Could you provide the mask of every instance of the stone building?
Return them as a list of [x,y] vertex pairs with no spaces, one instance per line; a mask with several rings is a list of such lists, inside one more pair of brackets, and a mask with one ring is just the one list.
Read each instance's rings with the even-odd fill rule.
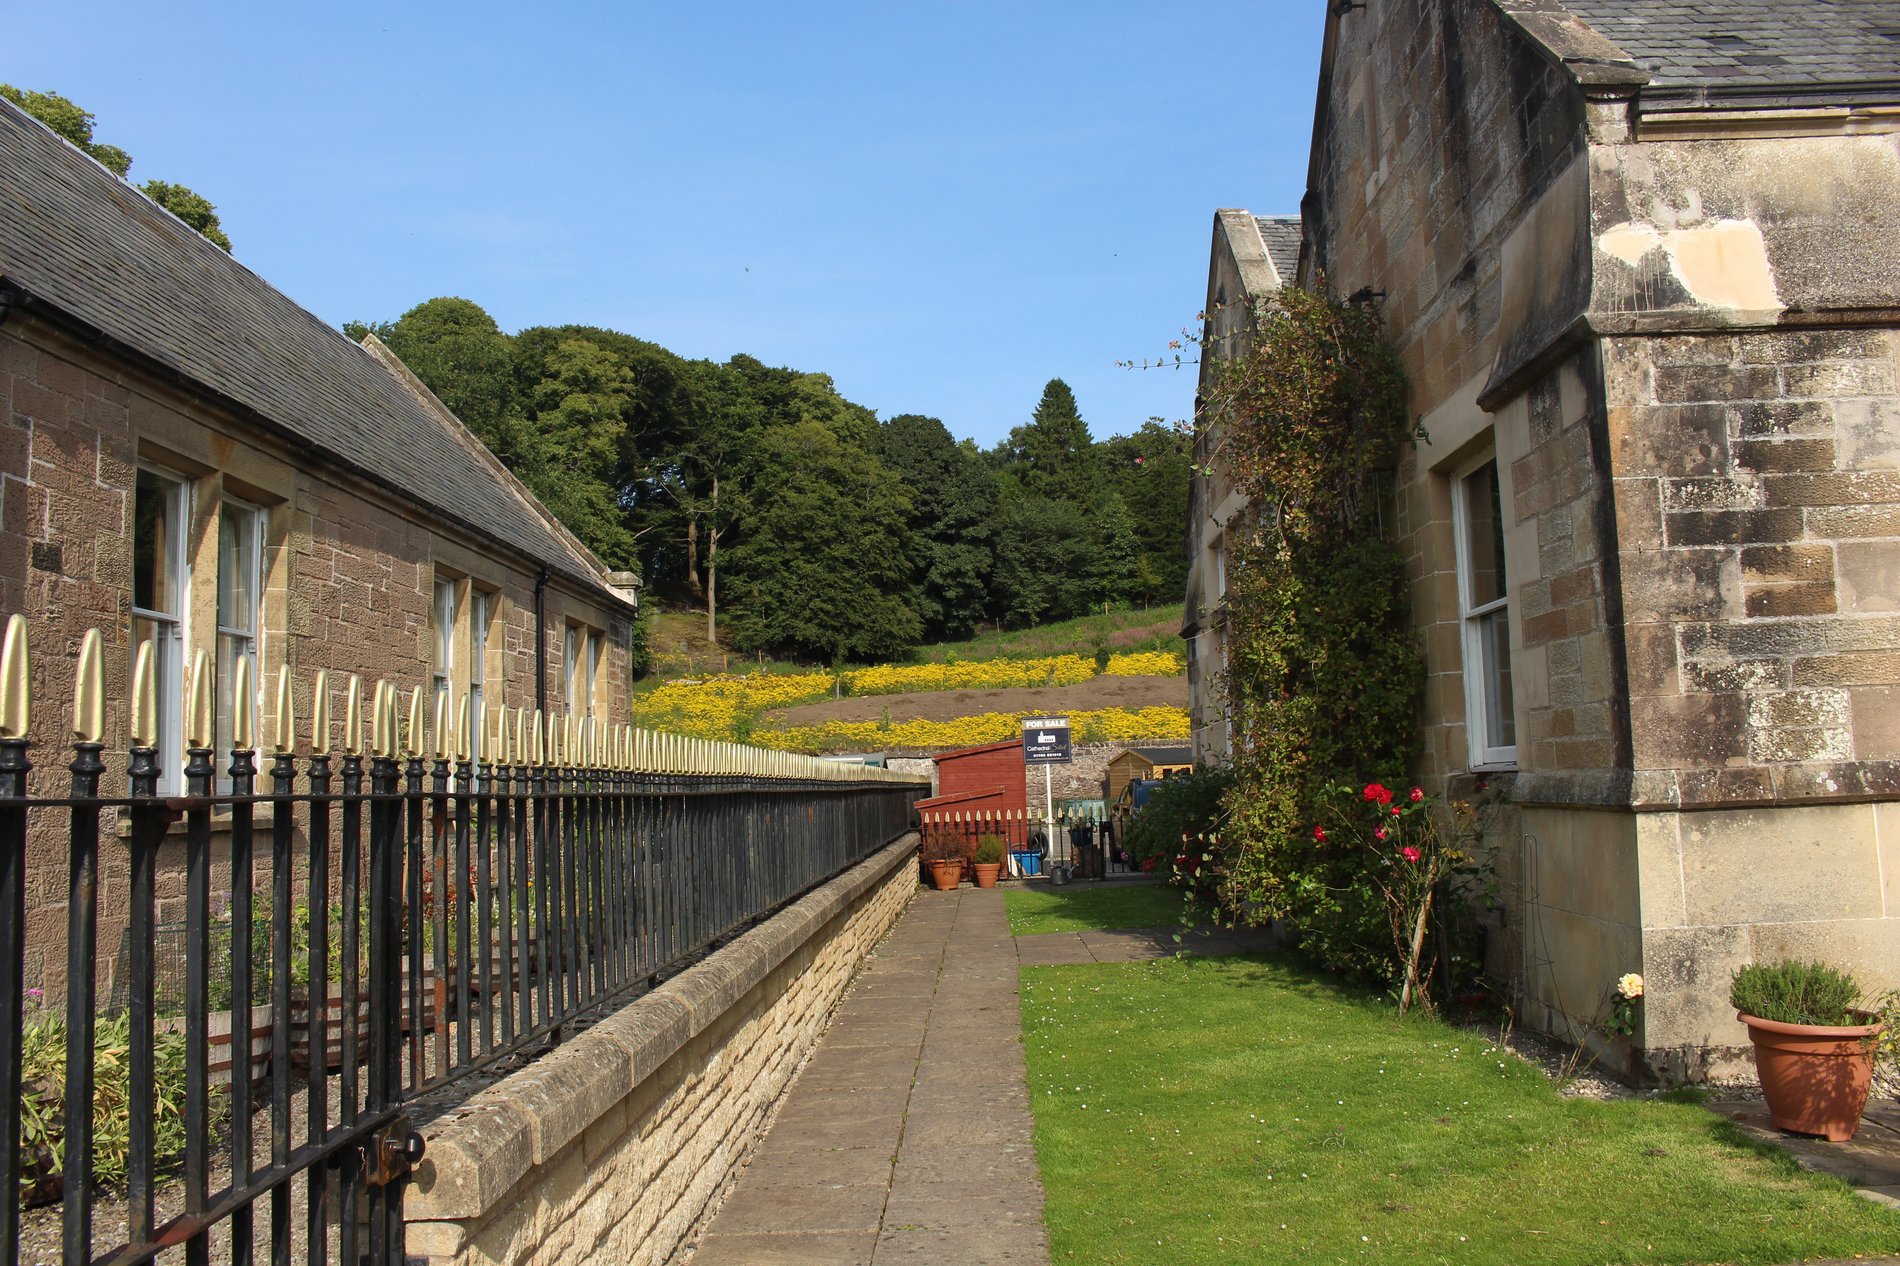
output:
[[[1412,407],[1428,433],[1400,470],[1396,509],[1429,676],[1420,774],[1440,790],[1510,773],[1514,811],[1497,843],[1509,908],[1492,966],[1520,991],[1528,1021],[1579,1034],[1620,972],[1641,971],[1649,981],[1632,1063],[1665,1078],[1719,1068],[1744,1040],[1725,998],[1735,966],[1787,955],[1835,960],[1881,988],[1900,983],[1900,20],[1879,0],[1729,0],[1377,0],[1328,10],[1296,271],[1262,231],[1289,223],[1219,212],[1210,275],[1209,340],[1244,336],[1245,299],[1295,280],[1378,301],[1412,380]],[[1198,731],[1203,750],[1219,747],[1209,654],[1218,654],[1219,535],[1232,510],[1216,478],[1197,492]]]
[[[199,650],[216,666],[215,719],[220,766],[228,765],[236,662],[250,661],[262,734],[270,735],[277,672],[288,665],[306,717],[316,671],[360,677],[471,700],[475,715],[498,704],[627,721],[635,590],[632,576],[608,572],[380,343],[354,344],[24,113],[0,101],[0,420],[0,613],[24,613],[35,654],[34,793],[64,794],[75,654],[86,629],[101,628],[107,648],[107,787],[123,786],[130,667],[137,643],[151,639],[157,651],[162,791],[181,790],[184,675]],[[56,990],[64,973],[65,865],[62,840],[37,837],[29,872],[29,978]],[[183,917],[171,845],[161,859],[160,923]],[[101,908],[111,913],[124,859],[107,857]],[[102,958],[116,942],[111,926],[101,928]]]

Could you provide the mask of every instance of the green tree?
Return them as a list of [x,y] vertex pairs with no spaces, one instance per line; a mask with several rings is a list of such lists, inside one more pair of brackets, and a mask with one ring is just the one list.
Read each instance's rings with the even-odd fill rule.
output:
[[912,581],[906,520],[911,508],[905,484],[869,452],[849,446],[820,421],[809,420],[766,428],[756,439],[748,481],[771,495],[758,497],[748,520],[746,538],[731,549],[727,565],[735,607],[728,628],[741,650],[769,650],[825,659],[877,660],[903,655],[922,637],[922,622],[906,600]]
[[562,340],[547,359],[547,376],[535,388],[524,481],[559,519],[610,567],[625,568],[635,564],[634,540],[617,492],[627,414],[635,392],[633,372],[607,349],[584,339]]
[[968,637],[986,611],[994,565],[994,543],[999,495],[996,481],[972,445],[955,441],[939,419],[906,413],[882,422],[878,432],[878,455],[909,487],[912,502],[909,523],[918,570],[912,604],[923,620],[928,635],[947,638]]
[[[12,85],[0,84],[0,96],[15,104],[123,179],[127,177],[133,159],[124,149],[93,140],[95,116],[59,93],[39,91],[24,91]],[[147,197],[228,253],[233,245],[222,229],[213,203],[184,185],[153,179],[139,187]]]
[[1062,379],[1050,379],[1028,424],[1014,428],[1003,446],[1004,464],[1029,495],[1064,499],[1078,505],[1087,505],[1093,496],[1095,471],[1094,445],[1070,387]]
[[381,330],[379,336],[455,415],[510,468],[519,472],[530,461],[530,442],[516,386],[511,341],[484,309],[468,299],[441,296],[418,305]]
[[149,198],[216,245],[228,253],[233,249],[230,239],[222,230],[214,205],[202,196],[185,186],[154,179],[145,182],[140,188]]
[[1122,603],[1129,599],[1137,580],[1140,549],[1133,521],[1121,496],[1113,491],[1099,496],[1092,507],[1093,542],[1088,572],[1092,600],[1096,603]]
[[993,612],[1001,621],[1018,627],[1077,616],[1089,610],[1091,598],[1090,574],[1095,543],[1086,512],[1073,502],[1025,494],[1020,488],[1006,485],[997,533],[995,578],[992,593]]
[[93,138],[95,116],[59,93],[39,91],[24,91],[10,84],[0,84],[0,96],[19,107],[122,178],[126,177],[132,162],[131,156],[118,147],[95,142]]
[[1119,494],[1129,510],[1140,549],[1134,595],[1145,601],[1178,600],[1185,588],[1188,565],[1187,541],[1192,473],[1191,437],[1152,418],[1132,435],[1112,437],[1097,446],[1100,483]]

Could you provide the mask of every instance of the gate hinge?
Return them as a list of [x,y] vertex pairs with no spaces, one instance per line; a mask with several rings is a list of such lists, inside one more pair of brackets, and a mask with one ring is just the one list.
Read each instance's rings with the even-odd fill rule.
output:
[[424,1156],[425,1143],[421,1135],[410,1129],[407,1119],[400,1117],[372,1135],[365,1145],[364,1171],[366,1185],[378,1187],[401,1181]]

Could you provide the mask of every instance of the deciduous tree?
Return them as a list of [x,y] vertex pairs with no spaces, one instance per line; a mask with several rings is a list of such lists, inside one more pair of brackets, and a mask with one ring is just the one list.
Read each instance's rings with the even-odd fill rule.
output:
[[771,489],[752,509],[745,538],[731,549],[727,568],[736,602],[728,629],[739,648],[777,651],[826,659],[878,660],[902,655],[922,636],[922,622],[906,600],[912,583],[907,522],[911,502],[904,483],[869,452],[846,445],[822,422],[808,420],[766,428],[758,437],[747,480],[760,489]]

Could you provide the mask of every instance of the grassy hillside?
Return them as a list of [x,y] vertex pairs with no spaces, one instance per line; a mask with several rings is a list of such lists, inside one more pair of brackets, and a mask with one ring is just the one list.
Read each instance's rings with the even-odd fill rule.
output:
[[1097,648],[1104,646],[1113,652],[1166,651],[1185,657],[1185,645],[1179,634],[1184,604],[1177,603],[1140,610],[1119,610],[1026,629],[984,632],[964,641],[939,643],[920,647],[913,657],[918,662],[944,662],[998,658],[1022,658],[1074,653],[1092,656]]
[[[1093,658],[1099,646],[1116,653],[1162,651],[1185,657],[1185,645],[1179,634],[1184,605],[1179,603],[1140,610],[1122,610],[1019,630],[986,631],[964,641],[936,643],[918,648],[908,663],[946,663],[1008,658],[1036,658],[1071,653]],[[802,672],[814,667],[748,657],[706,639],[704,610],[659,610],[654,613],[651,626],[652,674],[637,690],[668,679],[720,671],[749,671]]]
[[1188,735],[1179,605],[1140,612],[1113,612],[1027,630],[985,633],[969,640],[924,647],[909,662],[833,669],[747,660],[705,640],[702,618],[688,612],[658,612],[654,624],[654,673],[634,688],[634,716],[641,725],[702,738],[732,739],[809,752],[949,748],[996,740],[1018,733],[1020,716],[1057,712],[1072,716],[1081,741],[1178,740]]

